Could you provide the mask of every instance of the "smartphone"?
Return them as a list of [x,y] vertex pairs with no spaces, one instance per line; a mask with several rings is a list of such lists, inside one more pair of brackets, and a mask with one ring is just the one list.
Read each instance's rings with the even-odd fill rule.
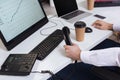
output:
[[97,15],[93,15],[96,17],[101,19],[105,19],[106,17],[96,14]]

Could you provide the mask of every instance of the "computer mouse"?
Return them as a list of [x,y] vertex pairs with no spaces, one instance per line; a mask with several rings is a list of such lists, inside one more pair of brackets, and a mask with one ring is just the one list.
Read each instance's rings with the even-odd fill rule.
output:
[[90,27],[86,27],[85,32],[87,33],[91,33],[92,31],[92,29]]

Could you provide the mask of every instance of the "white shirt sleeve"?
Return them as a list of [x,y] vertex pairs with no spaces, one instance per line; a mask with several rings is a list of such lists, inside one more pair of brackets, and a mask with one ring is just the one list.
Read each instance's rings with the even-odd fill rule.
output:
[[82,61],[82,62],[95,65],[98,66],[119,66],[120,68],[120,48],[118,47],[113,47],[115,48],[110,48],[97,50],[87,51],[82,51],[80,55],[80,57]]
[[113,30],[116,31],[120,31],[120,24],[119,26],[114,24],[113,26]]

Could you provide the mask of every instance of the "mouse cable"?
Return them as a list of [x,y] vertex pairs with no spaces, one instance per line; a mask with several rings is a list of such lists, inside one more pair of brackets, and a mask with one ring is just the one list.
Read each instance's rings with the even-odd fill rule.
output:
[[64,80],[62,78],[54,74],[52,71],[48,70],[44,70],[40,71],[31,71],[31,73],[39,73],[46,74],[47,73],[51,75],[51,76],[50,80]]
[[[62,26],[66,26],[65,25],[60,19],[55,20],[54,18],[54,20],[59,22]],[[71,30],[76,30],[73,28],[68,28]],[[53,19],[52,18],[52,20],[53,20]],[[69,27],[69,26],[68,25],[68,27]]]
[[[61,20],[56,20],[60,22],[62,26],[66,26],[65,25]],[[70,28],[68,29],[74,30],[76,29]],[[68,25],[68,27],[69,27],[69,26]]]
[[44,36],[48,36],[50,34],[47,34],[43,33],[43,31],[48,29],[56,27],[58,24],[54,21],[59,21],[60,23],[60,25],[61,23],[63,27],[64,25],[60,20],[52,19],[50,19],[54,17],[50,17],[49,20],[50,18],[49,22],[53,23],[55,25],[45,28],[44,28],[40,30],[40,34]]
[[[48,27],[41,30],[40,29],[40,34],[44,36],[48,36],[50,34],[45,34],[41,31],[45,31],[44,30],[52,28],[57,26],[59,24],[55,22],[57,21],[58,22],[63,26],[65,26],[63,22],[62,21],[58,19],[57,20],[55,19],[51,19],[54,18],[56,15],[53,16],[48,18],[50,22],[54,24],[53,26]],[[75,30],[76,29],[70,28],[71,30]]]
[[57,23],[56,23],[52,21],[48,21],[50,22],[54,24],[55,25],[45,28],[44,28],[40,30],[40,34],[44,36],[48,36],[50,34],[44,34],[42,31],[52,28],[57,26]]

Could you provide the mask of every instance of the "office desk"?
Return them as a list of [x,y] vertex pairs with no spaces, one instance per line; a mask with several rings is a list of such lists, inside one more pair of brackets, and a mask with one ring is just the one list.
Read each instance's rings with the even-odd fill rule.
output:
[[[80,42],[76,41],[75,39],[75,35],[74,28],[73,24],[71,24],[61,19],[57,18],[52,18],[49,23],[48,23],[25,40],[13,49],[11,51],[7,51],[3,45],[1,41],[0,42],[0,65],[2,64],[7,56],[8,55],[11,53],[23,53],[27,54],[28,53],[38,44],[48,36],[41,35],[40,32],[40,30],[43,34],[47,34],[46,35],[51,33],[56,29],[62,29],[63,26],[67,26],[69,27],[71,32],[70,36],[72,41],[73,42],[79,45],[82,50],[89,50],[98,44],[105,39],[109,37],[112,33],[111,31],[107,30],[99,30],[92,27],[91,25],[97,18],[93,17],[93,15],[90,16],[86,18],[82,19],[81,20],[86,22],[88,27],[89,25],[93,30],[93,32],[91,33],[87,33],[86,32],[84,41]],[[63,46],[65,43],[66,42],[62,41],[59,46],[54,49],[45,59],[41,61],[37,60],[32,70],[33,71],[49,70],[53,72],[54,73],[58,72],[60,70],[69,64],[73,61],[65,56],[65,52]],[[7,79],[14,80],[46,80],[46,79],[51,76],[49,74],[31,73],[30,75],[26,76],[10,76],[0,75],[0,80],[9,80]],[[109,19],[109,16],[110,15],[107,15],[107,11],[108,13],[111,9],[111,6],[110,8],[104,8],[106,9],[100,8],[96,8],[92,11],[89,12],[93,12],[95,15],[98,12],[100,12],[99,10],[104,10],[105,14],[103,13],[102,12],[98,14],[104,15],[108,16],[108,17],[104,20],[109,21],[111,21],[112,16],[111,15]],[[51,21],[52,21],[58,24],[57,25],[58,26],[53,26],[56,24],[51,23]],[[118,11],[120,7],[115,7],[117,8],[112,8],[113,9],[118,9]],[[85,7],[80,7],[80,8],[85,10]],[[113,15],[113,18],[115,21],[114,17]]]
[[[45,38],[48,36],[41,35],[40,32],[41,30],[42,34],[48,34],[52,33],[55,29],[62,29],[63,26],[67,26],[69,27],[71,32],[70,36],[72,40],[72,42],[73,42],[79,45],[82,50],[89,50],[95,46],[108,37],[112,34],[112,32],[107,30],[103,31],[105,30],[99,30],[92,27],[90,27],[94,30],[93,31],[92,33],[86,33],[85,36],[85,40],[81,42],[76,41],[75,39],[75,35],[74,28],[73,24],[68,23],[61,19],[57,18],[52,18],[49,23],[48,23],[40,29],[33,34],[28,38],[21,43],[13,49],[11,51],[7,51],[3,45],[2,46],[2,42],[0,42],[1,43],[0,48],[0,61],[4,61],[2,60],[5,59],[6,55],[8,55],[10,53],[26,53],[24,54],[28,53],[38,44]],[[63,46],[64,44],[65,46],[65,42],[63,40],[57,48],[56,46],[56,49],[52,51],[50,55],[48,55],[45,59],[41,61],[37,60],[34,66],[32,71],[51,70],[49,71],[53,71],[51,72],[55,73],[57,72],[69,64],[73,61],[65,56],[65,52]],[[33,73],[29,74],[31,75],[25,76],[6,76],[0,75],[0,80],[9,80],[7,79],[13,80],[17,80],[15,79],[22,80],[45,80],[51,75],[47,74]],[[89,16],[91,17],[85,18],[88,20],[87,25],[90,26],[91,24],[95,19],[93,16]],[[50,22],[53,21],[58,24],[57,25],[56,27],[50,27],[56,25]],[[47,29],[48,28],[50,29]],[[2,62],[1,63],[2,65]]]

